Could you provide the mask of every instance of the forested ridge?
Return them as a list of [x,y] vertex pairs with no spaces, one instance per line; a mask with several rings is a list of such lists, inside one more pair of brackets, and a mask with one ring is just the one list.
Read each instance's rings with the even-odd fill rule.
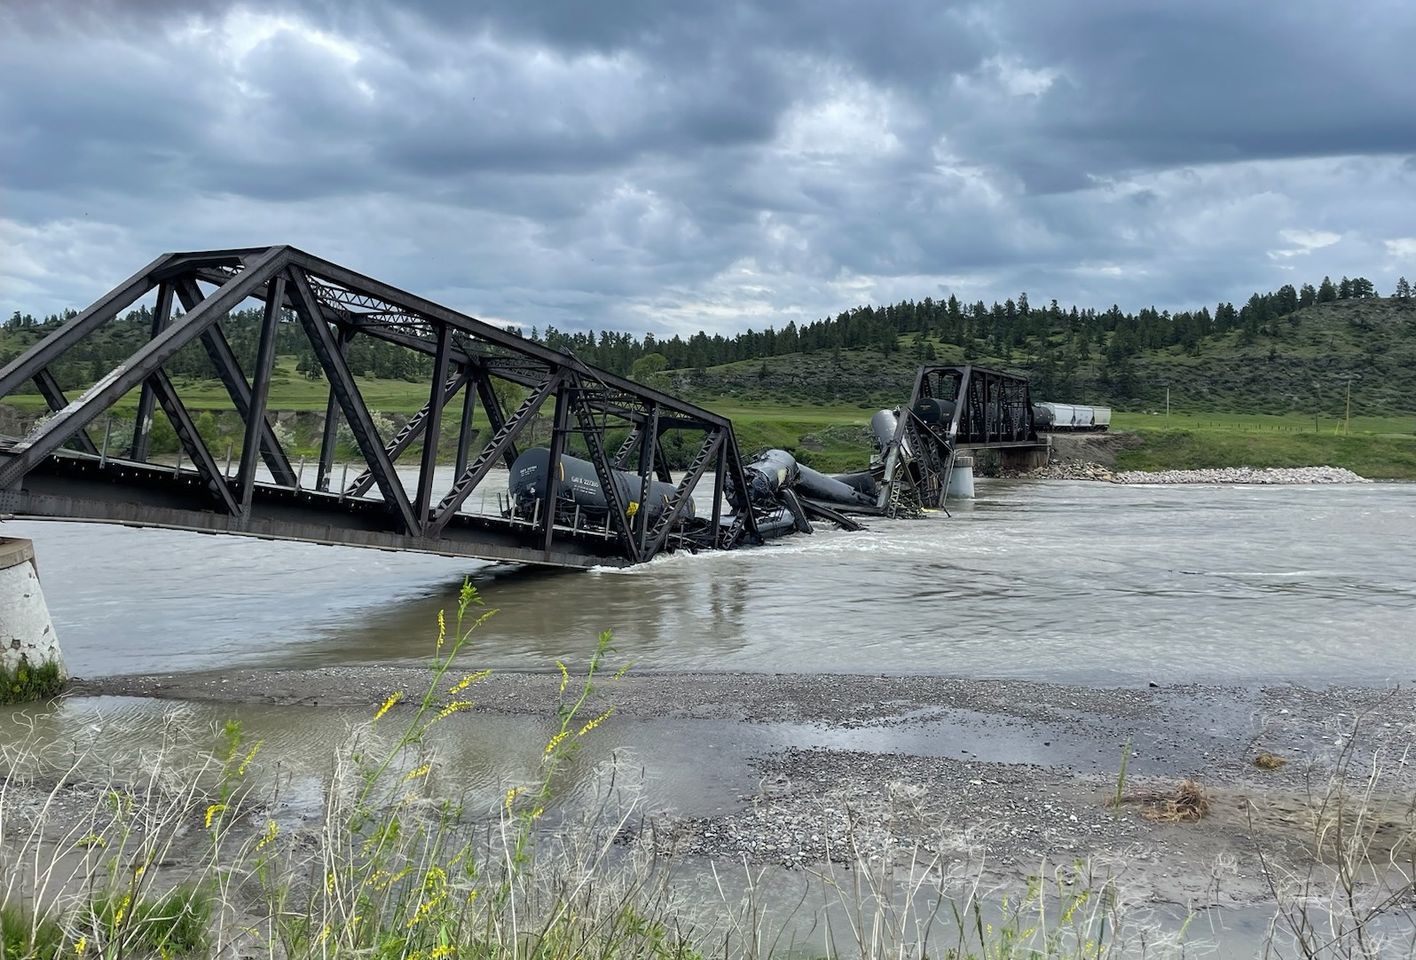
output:
[[[530,328],[529,337],[614,372],[646,379],[671,379],[679,388],[701,395],[758,391],[769,395],[807,387],[809,395],[823,396],[813,378],[831,379],[834,399],[867,399],[904,375],[877,376],[882,369],[901,371],[921,361],[978,361],[1022,370],[1035,378],[1035,394],[1062,397],[1085,393],[1085,398],[1122,404],[1155,395],[1155,358],[1168,355],[1179,365],[1218,352],[1238,356],[1261,356],[1272,365],[1299,348],[1300,315],[1327,316],[1324,305],[1346,305],[1343,337],[1328,337],[1330,351],[1368,353],[1374,361],[1393,337],[1407,345],[1416,338],[1408,328],[1388,329],[1369,318],[1385,315],[1380,306],[1416,310],[1409,282],[1401,278],[1389,299],[1380,297],[1369,279],[1344,277],[1254,294],[1240,306],[1228,302],[1177,313],[1148,308],[1126,313],[1117,304],[1105,309],[1031,303],[1026,293],[1000,303],[962,302],[955,296],[862,306],[807,324],[744,331],[733,336],[706,333],[662,339],[619,332]],[[59,360],[54,372],[67,387],[92,382],[137,348],[148,336],[152,315],[142,307],[116,319]],[[356,337],[350,343],[348,360],[356,376],[416,382],[427,378],[430,359],[373,339]],[[40,318],[16,312],[0,330],[0,363],[5,362],[75,314],[70,311]],[[261,312],[254,309],[234,312],[225,325],[239,357],[254,357]],[[297,370],[314,380],[321,375],[297,324],[282,324],[276,353],[297,358]],[[170,367],[171,374],[201,379],[214,376],[203,350],[188,348]],[[1398,409],[1412,409],[1416,402],[1398,403]],[[857,384],[847,367],[864,376]]]

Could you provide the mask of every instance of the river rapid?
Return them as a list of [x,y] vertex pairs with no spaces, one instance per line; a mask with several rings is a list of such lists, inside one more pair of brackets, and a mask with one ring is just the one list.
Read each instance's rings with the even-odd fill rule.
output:
[[34,540],[45,591],[71,672],[80,676],[185,671],[227,666],[298,667],[417,661],[430,651],[438,609],[453,607],[462,578],[469,576],[496,614],[475,640],[471,658],[496,669],[547,669],[555,659],[583,661],[601,630],[614,630],[617,648],[641,670],[902,674],[1019,678],[1102,685],[1197,682],[1389,683],[1416,679],[1416,485],[1127,487],[1093,482],[979,481],[978,498],[919,521],[878,521],[856,534],[828,529],[730,553],[667,556],[635,569],[555,572],[440,557],[85,524],[8,522],[0,530]]

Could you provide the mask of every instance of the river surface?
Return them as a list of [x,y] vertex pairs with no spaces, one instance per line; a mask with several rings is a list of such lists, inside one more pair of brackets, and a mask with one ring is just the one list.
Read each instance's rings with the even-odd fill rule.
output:
[[44,588],[71,671],[80,676],[201,669],[230,664],[279,667],[418,660],[431,650],[439,608],[451,608],[465,576],[498,612],[476,638],[469,657],[490,668],[545,669],[557,658],[583,661],[601,630],[614,630],[617,648],[638,669],[937,674],[1110,684],[1273,681],[1374,683],[1416,680],[1416,486],[1390,484],[1308,487],[1128,486],[1081,482],[979,481],[977,499],[920,521],[879,521],[857,534],[828,530],[729,553],[667,556],[628,571],[554,572],[430,556],[84,524],[10,522],[0,531],[34,539]]

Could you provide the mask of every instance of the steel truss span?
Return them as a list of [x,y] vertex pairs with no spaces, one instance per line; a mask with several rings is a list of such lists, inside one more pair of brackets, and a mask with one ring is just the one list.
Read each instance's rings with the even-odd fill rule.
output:
[[880,505],[892,514],[918,507],[943,507],[957,455],[980,449],[1017,450],[1046,448],[1036,433],[1028,380],[1024,377],[970,365],[924,365],[918,368],[908,404],[894,411],[893,436],[881,437],[884,472]]
[[[723,549],[760,540],[756,511],[725,506],[724,484],[746,489],[742,458],[729,419],[292,247],[279,246],[162,255],[0,370],[0,401],[33,383],[52,413],[23,437],[0,437],[0,516],[104,522],[381,548],[569,567],[634,564],[677,549]],[[318,462],[295,464],[267,411],[278,332],[293,327],[308,345],[329,388]],[[350,343],[365,337],[396,344],[431,360],[427,402],[397,434],[384,436],[346,361]],[[238,462],[220,458],[199,432],[169,368],[179,350],[203,350],[244,426]],[[149,338],[70,401],[51,369],[74,346],[139,302],[156,301]],[[530,509],[485,482],[498,463],[511,467],[530,444],[529,426],[550,421],[549,450],[540,497]],[[256,301],[263,308],[252,370],[245,370],[224,329],[230,312]],[[169,420],[180,444],[175,463],[155,463],[149,455],[155,407]],[[670,431],[691,451],[686,473],[674,483],[663,444]],[[113,435],[114,406],[131,394],[138,398],[132,434]],[[356,448],[354,469],[335,462],[341,422]],[[705,482],[713,487],[707,516],[693,510],[694,492]],[[582,488],[599,487],[592,506],[560,486],[567,477]],[[400,457],[417,447],[417,469],[412,480],[399,474]],[[452,462],[451,478],[439,483],[437,465]],[[456,423],[449,442],[444,423]]]

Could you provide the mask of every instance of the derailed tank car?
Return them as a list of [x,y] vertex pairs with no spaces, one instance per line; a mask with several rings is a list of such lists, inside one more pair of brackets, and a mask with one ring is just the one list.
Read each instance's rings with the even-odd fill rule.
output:
[[[568,519],[578,512],[580,517],[587,520],[600,520],[608,514],[609,504],[593,463],[564,454],[560,459],[560,477],[557,489],[557,514]],[[538,506],[545,498],[549,451],[544,448],[533,448],[522,453],[510,468],[509,491],[513,507],[519,513],[529,517],[542,508]],[[651,522],[656,521],[672,500],[675,489],[673,484],[651,479],[648,496],[641,505],[641,477],[624,471],[612,472],[622,503],[627,504],[632,514],[641,509],[647,510]],[[690,498],[679,515],[686,519],[694,517],[694,504]]]

